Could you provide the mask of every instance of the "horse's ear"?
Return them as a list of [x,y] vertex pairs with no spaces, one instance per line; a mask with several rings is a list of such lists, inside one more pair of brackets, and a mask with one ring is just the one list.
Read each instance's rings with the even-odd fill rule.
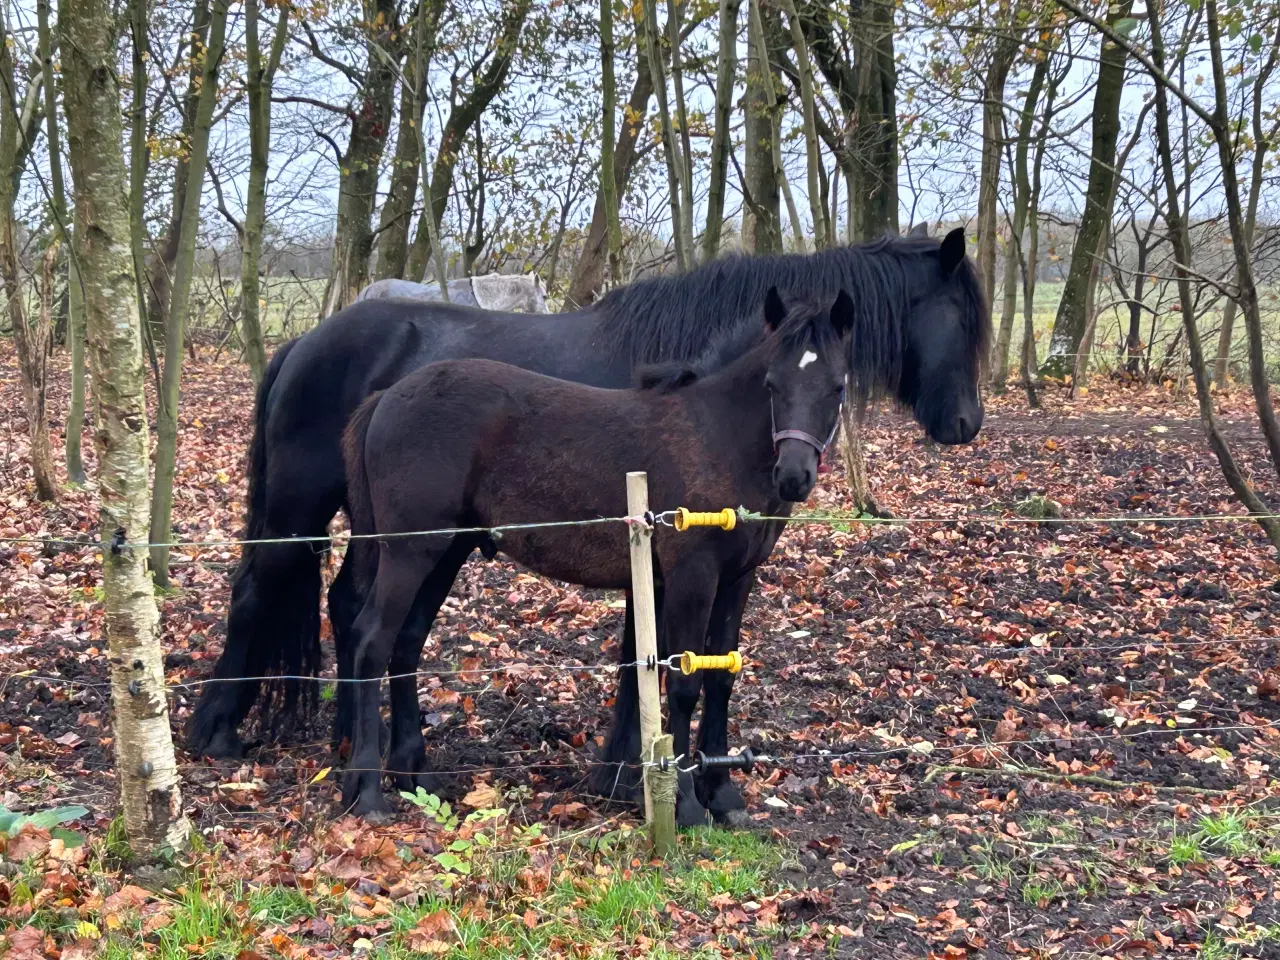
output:
[[950,276],[965,258],[965,240],[963,227],[958,227],[947,233],[942,242],[940,252],[942,272],[946,276]]
[[832,324],[837,334],[843,338],[853,328],[855,307],[851,297],[845,290],[841,289],[838,293],[832,306],[830,314]]
[[770,287],[765,296],[764,311],[765,324],[768,330],[773,331],[779,327],[785,318],[786,314],[786,308],[776,287]]
[[925,222],[920,222],[911,227],[906,236],[912,238],[928,238],[929,234],[928,229],[928,224]]

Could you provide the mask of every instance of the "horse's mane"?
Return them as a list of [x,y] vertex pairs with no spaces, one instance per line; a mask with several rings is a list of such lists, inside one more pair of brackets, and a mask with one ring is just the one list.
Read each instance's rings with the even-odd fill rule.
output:
[[786,315],[776,329],[769,331],[764,325],[761,309],[757,309],[753,322],[741,323],[733,328],[719,331],[698,357],[688,361],[678,360],[641,366],[636,370],[636,382],[639,389],[666,392],[687,386],[724,369],[757,347],[767,347],[770,353],[810,347],[825,356],[839,345],[840,340],[830,316],[831,304],[821,305],[810,297],[792,297],[788,301]]
[[[598,315],[598,331],[634,367],[677,361],[703,361],[716,343],[726,348],[738,333],[754,338],[759,310],[769,288],[776,287],[788,303],[803,295],[829,305],[841,288],[850,294],[858,312],[851,343],[851,372],[862,389],[894,390],[901,373],[907,313],[921,293],[937,288],[940,241],[930,238],[888,236],[882,239],[807,255],[725,256],[685,274],[644,279],[611,291],[592,308]],[[965,338],[979,358],[985,357],[990,331],[990,319],[976,272],[966,257],[956,272],[964,299]]]
[[[789,305],[802,296],[829,305],[841,288],[852,296],[858,316],[850,342],[851,374],[859,393],[894,392],[901,375],[908,313],[920,294],[938,287],[940,241],[930,238],[891,237],[807,255],[729,256],[712,261],[687,274],[649,278],[612,290],[595,306],[600,334],[635,366],[672,364],[669,373],[683,363],[687,378],[736,358],[758,338],[757,320],[768,289],[775,286]],[[990,319],[976,271],[966,257],[956,272],[964,301],[965,337],[978,360],[985,357],[990,334]]]

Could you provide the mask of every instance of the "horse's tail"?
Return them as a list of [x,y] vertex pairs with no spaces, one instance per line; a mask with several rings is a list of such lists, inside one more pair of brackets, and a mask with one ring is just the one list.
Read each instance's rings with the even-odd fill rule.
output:
[[253,431],[248,454],[248,504],[246,514],[245,539],[257,539],[261,537],[266,521],[267,496],[265,478],[267,463],[266,436],[267,402],[272,387],[287,356],[298,341],[294,339],[287,342],[277,349],[267,367],[255,394]]
[[[384,391],[378,391],[365,400],[352,416],[345,430],[343,448],[347,482],[348,511],[352,534],[366,534],[376,533],[368,473],[365,460],[365,450],[368,430]],[[353,541],[347,562],[356,561],[353,565],[357,587],[368,589],[372,567],[364,558],[372,556],[371,541]]]
[[[261,697],[265,707],[273,701],[280,707],[272,719],[273,727],[295,718],[300,706],[307,713],[314,700],[314,686],[295,679],[268,681],[246,678],[316,676],[321,664],[319,633],[320,554],[309,541],[296,544],[246,544],[233,578],[224,649],[214,668],[213,682],[204,688],[186,729],[188,751],[217,757],[238,756],[243,747],[237,729]],[[246,540],[324,532],[272,529],[269,524],[267,424],[269,398],[286,359],[298,341],[294,340],[279,347],[269,364],[255,396],[253,433],[248,456],[248,492],[245,531]]]

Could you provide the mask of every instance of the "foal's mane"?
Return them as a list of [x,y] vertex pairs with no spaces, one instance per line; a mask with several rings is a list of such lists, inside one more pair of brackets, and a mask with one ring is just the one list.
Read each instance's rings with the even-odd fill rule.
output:
[[686,387],[728,367],[754,350],[774,357],[778,352],[812,348],[825,358],[840,345],[840,338],[831,319],[831,304],[821,305],[811,298],[793,296],[788,299],[786,315],[775,329],[767,330],[758,307],[752,320],[718,332],[705,347],[701,355],[691,360],[677,360],[638,367],[636,373],[636,384],[640,389],[663,393]]
[[[598,331],[618,355],[625,356],[634,367],[671,361],[702,362],[711,353],[708,344],[728,344],[738,335],[756,337],[760,307],[769,288],[777,287],[788,304],[805,295],[828,305],[842,288],[852,296],[857,314],[850,345],[851,373],[859,392],[894,392],[901,375],[908,313],[918,298],[943,284],[939,269],[939,239],[889,236],[882,239],[807,255],[729,256],[714,260],[686,274],[649,278],[613,290],[591,309],[598,315]],[[976,271],[966,257],[952,277],[961,295],[965,339],[977,360],[985,357],[991,322]]]

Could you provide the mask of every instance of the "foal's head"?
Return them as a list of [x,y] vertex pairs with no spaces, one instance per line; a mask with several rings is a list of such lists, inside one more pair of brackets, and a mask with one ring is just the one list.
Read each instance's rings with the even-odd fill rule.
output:
[[816,483],[821,457],[835,433],[849,362],[847,338],[854,321],[854,307],[849,295],[842,290],[829,307],[820,307],[807,300],[794,300],[790,305],[784,304],[775,287],[766,294],[764,310],[768,356],[764,382],[769,392],[776,459],[772,474],[779,498],[792,502],[805,502]]

